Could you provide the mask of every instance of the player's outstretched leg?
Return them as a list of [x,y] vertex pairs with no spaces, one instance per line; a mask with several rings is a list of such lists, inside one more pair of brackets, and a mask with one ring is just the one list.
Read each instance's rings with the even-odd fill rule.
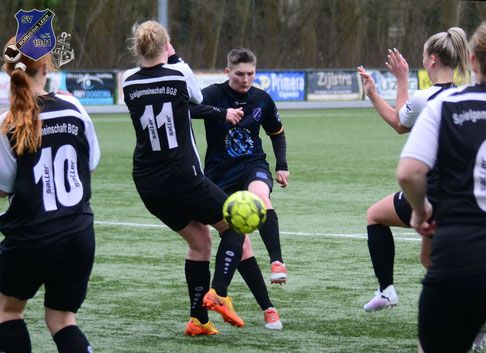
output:
[[270,279],[271,283],[281,284],[286,282],[287,278],[287,271],[282,258],[282,254],[280,242],[278,219],[277,215],[274,209],[267,209],[267,217],[266,221],[259,230],[261,237],[270,256],[271,268],[271,272]]
[[203,297],[203,304],[207,309],[216,311],[221,314],[224,320],[234,326],[241,327],[245,324],[243,321],[236,313],[233,307],[231,298],[227,296],[227,289],[231,281],[241,259],[243,246],[245,235],[238,233],[231,229],[222,221],[213,226],[218,230],[225,229],[221,235],[221,239],[216,256],[215,267],[215,271],[212,283],[212,289]]
[[264,279],[255,257],[253,255],[250,238],[246,235],[243,251],[243,256],[246,260],[242,260],[238,266],[238,271],[246,283],[264,313],[265,324],[265,328],[270,329],[279,330],[283,328],[277,311],[271,301],[268,294]]

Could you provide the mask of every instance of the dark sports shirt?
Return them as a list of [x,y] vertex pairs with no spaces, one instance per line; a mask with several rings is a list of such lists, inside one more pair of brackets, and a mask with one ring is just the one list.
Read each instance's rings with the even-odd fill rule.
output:
[[195,82],[193,74],[188,65],[181,61],[174,64],[162,64],[147,68],[145,67],[128,70],[122,78],[125,103],[129,109],[136,135],[136,145],[133,156],[133,177],[138,191],[142,194],[167,194],[180,192],[201,183],[204,177],[197,152],[190,119],[190,100],[195,103],[200,103],[202,96],[200,91]]
[[[241,94],[233,90],[229,85],[229,80],[221,84],[215,84],[203,89],[203,104],[224,108],[243,108],[244,116],[236,126],[222,120],[205,119],[205,124],[207,144],[207,150],[205,160],[205,172],[208,176],[217,175],[231,174],[246,170],[251,166],[263,166],[269,168],[262,146],[262,141],[259,135],[261,125],[268,135],[282,138],[285,147],[284,131],[277,108],[269,94],[262,90],[252,86],[247,93]],[[277,156],[277,170],[287,170],[285,150]]]
[[437,229],[433,241],[431,274],[449,275],[470,273],[479,271],[486,272],[486,203],[486,84],[480,84],[474,86],[447,90],[429,103],[417,121],[405,146],[401,156],[420,160],[431,168],[436,164],[439,172],[438,206],[436,215]]
[[[73,233],[81,231],[93,224],[93,215],[89,202],[91,194],[91,171],[96,168],[100,155],[99,146],[92,121],[77,99],[69,96],[49,94],[38,98],[41,109],[40,118],[42,122],[42,143],[37,152],[18,155],[11,149],[15,142],[13,137],[10,133],[0,135],[0,164],[2,165],[0,175],[0,189],[10,194],[8,210],[0,216],[0,230],[10,242],[32,247],[48,245],[65,240]],[[0,123],[4,119],[7,113],[0,116]]]

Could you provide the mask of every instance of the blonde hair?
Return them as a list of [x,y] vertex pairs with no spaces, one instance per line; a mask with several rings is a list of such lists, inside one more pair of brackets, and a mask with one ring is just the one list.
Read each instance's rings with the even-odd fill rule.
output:
[[130,49],[134,55],[138,56],[139,55],[146,59],[152,59],[156,57],[164,50],[164,46],[169,43],[170,39],[166,30],[160,23],[150,20],[139,24],[137,23],[132,26],[132,36]]
[[[49,54],[36,61],[31,59],[22,54],[19,61],[14,63],[10,62],[6,62],[2,67],[10,77],[10,91],[9,95],[10,107],[8,112],[4,120],[0,126],[0,133],[10,133],[14,136],[12,140],[14,143],[12,148],[19,156],[26,152],[36,152],[41,143],[41,129],[42,123],[39,117],[40,112],[40,108],[37,102],[37,97],[31,88],[31,79],[46,65],[49,71],[55,69],[50,54]],[[15,37],[12,37],[7,44],[15,44]],[[18,64],[22,62],[25,66],[25,72]]]
[[486,22],[482,22],[480,26],[476,30],[471,38],[470,43],[471,50],[476,58],[479,65],[481,75],[483,76],[483,79],[486,78]]
[[469,62],[470,50],[464,30],[458,27],[451,27],[445,32],[438,33],[432,36],[426,41],[425,46],[426,53],[429,55],[435,55],[442,65],[449,67],[454,70],[457,70],[458,78],[463,79],[467,77],[469,70]]

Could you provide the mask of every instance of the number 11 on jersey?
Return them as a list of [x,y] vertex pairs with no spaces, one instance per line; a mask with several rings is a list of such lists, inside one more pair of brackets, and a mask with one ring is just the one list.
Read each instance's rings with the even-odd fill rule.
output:
[[169,150],[178,147],[172,107],[170,102],[164,103],[161,111],[158,115],[154,117],[154,110],[152,105],[147,105],[142,116],[140,118],[141,125],[144,130],[148,129],[149,137],[153,151],[161,151],[160,139],[159,138],[158,129],[164,125],[166,133]]

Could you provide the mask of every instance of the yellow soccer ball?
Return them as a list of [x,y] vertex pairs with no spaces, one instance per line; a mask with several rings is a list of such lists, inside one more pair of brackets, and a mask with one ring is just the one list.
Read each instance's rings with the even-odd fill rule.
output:
[[242,234],[247,234],[259,228],[266,221],[266,209],[262,200],[256,195],[248,191],[237,191],[228,197],[223,206],[223,217],[226,223],[235,231]]

